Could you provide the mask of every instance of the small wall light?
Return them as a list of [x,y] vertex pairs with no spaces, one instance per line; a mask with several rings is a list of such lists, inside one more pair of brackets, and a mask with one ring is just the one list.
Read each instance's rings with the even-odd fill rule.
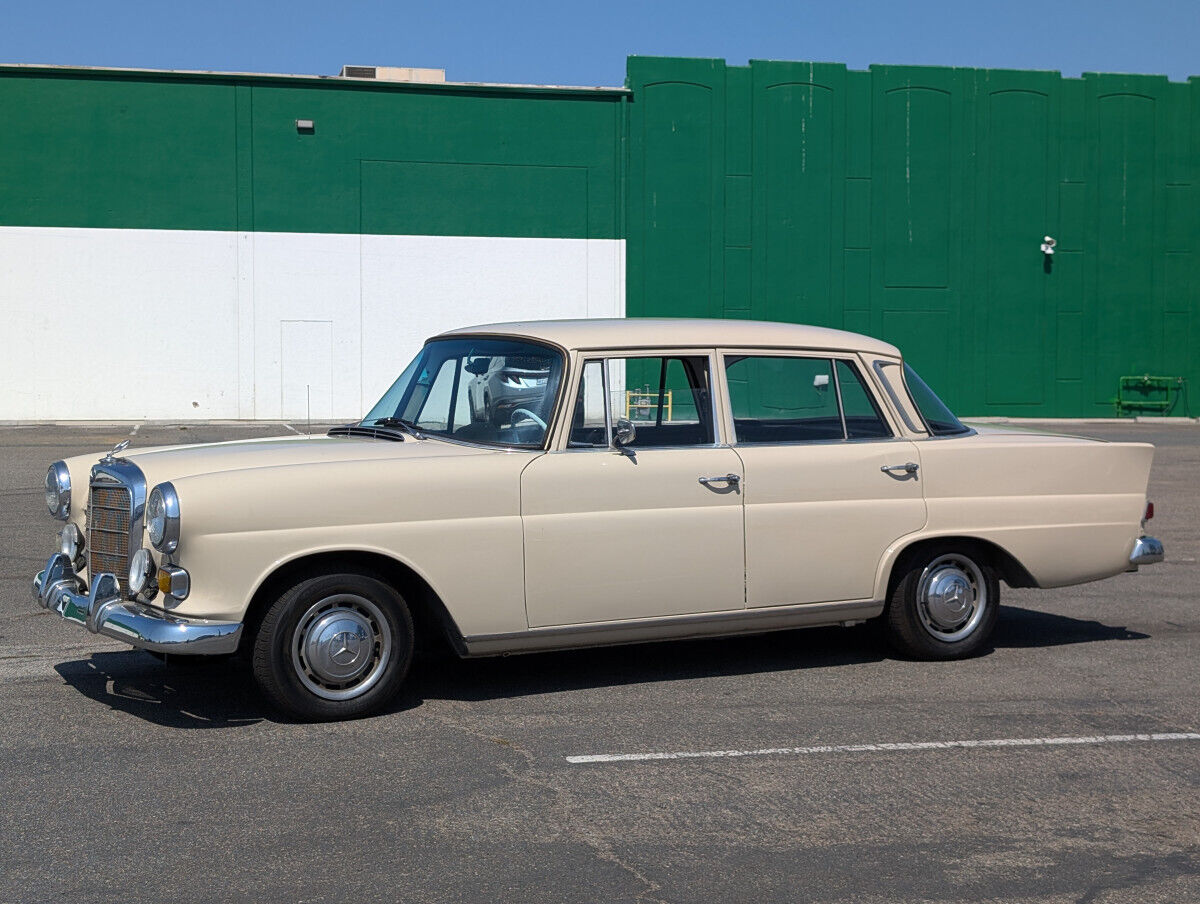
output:
[[305,134],[311,134],[315,132],[315,124],[313,120],[309,119],[295,119],[295,125],[298,133]]

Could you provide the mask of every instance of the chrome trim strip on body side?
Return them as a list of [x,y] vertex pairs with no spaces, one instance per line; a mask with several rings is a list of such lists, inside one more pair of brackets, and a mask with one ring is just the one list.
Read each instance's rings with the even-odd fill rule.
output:
[[672,640],[759,633],[797,628],[861,622],[881,614],[885,604],[880,601],[863,600],[773,607],[754,610],[732,610],[724,612],[566,626],[556,626],[509,633],[467,636],[463,638],[469,656],[481,656]]
[[50,558],[45,569],[34,578],[32,588],[34,597],[42,607],[83,626],[93,633],[107,636],[139,648],[166,653],[192,655],[216,655],[236,652],[243,628],[242,623],[179,617],[121,598],[119,585],[114,575],[106,573],[94,577],[89,590],[72,570],[70,560],[59,552]]

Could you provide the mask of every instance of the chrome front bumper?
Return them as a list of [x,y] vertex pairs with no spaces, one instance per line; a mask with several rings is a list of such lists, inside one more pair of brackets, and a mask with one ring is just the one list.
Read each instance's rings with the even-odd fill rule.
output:
[[1129,558],[1131,570],[1136,570],[1137,566],[1162,562],[1165,557],[1164,547],[1158,539],[1147,536],[1140,536],[1135,542]]
[[90,591],[75,573],[68,557],[58,552],[50,558],[45,569],[34,578],[32,590],[34,597],[41,606],[83,626],[93,633],[105,635],[143,649],[174,654],[197,655],[227,654],[236,651],[242,631],[242,623],[182,618],[122,598],[116,577],[110,573],[103,573],[94,578]]

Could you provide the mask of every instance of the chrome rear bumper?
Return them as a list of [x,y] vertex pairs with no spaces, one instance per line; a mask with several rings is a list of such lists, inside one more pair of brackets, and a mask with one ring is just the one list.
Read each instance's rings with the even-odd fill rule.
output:
[[89,591],[75,573],[68,557],[60,553],[51,556],[45,569],[34,578],[32,589],[34,597],[41,606],[83,626],[93,633],[101,634],[144,649],[173,654],[208,655],[233,653],[238,645],[243,627],[241,623],[182,618],[121,598],[117,578],[108,572],[96,576]]
[[1135,542],[1129,558],[1131,570],[1136,570],[1137,566],[1162,562],[1165,557],[1164,547],[1158,539],[1147,536],[1140,536]]

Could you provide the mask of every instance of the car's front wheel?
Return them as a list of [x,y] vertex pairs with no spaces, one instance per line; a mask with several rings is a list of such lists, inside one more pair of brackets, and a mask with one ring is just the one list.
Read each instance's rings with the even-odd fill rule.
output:
[[375,713],[394,697],[408,672],[413,650],[412,618],[402,597],[391,586],[372,576],[359,574],[326,574],[302,580],[280,596],[265,613],[253,646],[252,661],[256,680],[269,700],[288,715],[304,720],[323,721],[353,718]]
[[976,651],[986,640],[995,623],[999,604],[999,582],[995,571],[987,560],[974,549],[942,547],[927,549],[908,556],[901,564],[901,578],[896,583],[884,616],[890,641],[901,653],[922,659],[952,659],[965,657]]

